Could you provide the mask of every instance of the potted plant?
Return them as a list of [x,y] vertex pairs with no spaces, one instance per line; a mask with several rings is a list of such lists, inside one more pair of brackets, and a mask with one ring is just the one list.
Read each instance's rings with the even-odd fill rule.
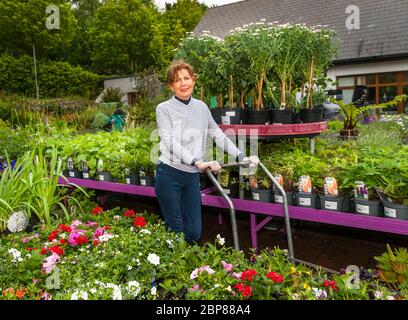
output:
[[383,103],[376,105],[377,104],[366,105],[361,107],[357,107],[354,103],[345,103],[339,100],[332,99],[332,101],[340,106],[344,124],[343,129],[340,130],[339,137],[343,139],[347,139],[354,138],[358,135],[358,129],[355,127],[365,112],[375,109],[383,109],[392,106],[394,106],[405,101],[408,96],[405,94],[394,97],[394,99],[388,102]]
[[230,168],[224,168],[220,173],[219,181],[221,186],[223,187],[225,193],[231,198],[239,198],[239,181],[237,177],[236,176],[236,169],[234,168],[228,167]]
[[[338,47],[333,43],[333,39],[335,32],[331,30],[312,27],[309,28],[303,27],[301,32],[304,44],[302,52],[302,59],[299,68],[303,83],[302,86],[302,94],[304,103],[300,112],[300,119],[303,123],[323,121],[323,104],[325,97],[324,91],[321,89],[317,89],[317,94],[315,93],[316,89],[316,79],[324,79],[324,75],[331,63],[338,49]],[[305,87],[307,95],[303,96]]]
[[124,172],[125,180],[126,184],[139,185],[140,185],[140,178],[139,173],[140,165],[138,159],[138,154],[126,153],[123,158],[123,164],[122,162]]
[[268,176],[265,174],[263,170],[258,169],[255,174],[255,175],[250,176],[249,180],[250,182],[250,188],[252,195],[252,199],[256,201],[267,202],[273,202],[272,193],[272,188],[271,190],[272,183]]

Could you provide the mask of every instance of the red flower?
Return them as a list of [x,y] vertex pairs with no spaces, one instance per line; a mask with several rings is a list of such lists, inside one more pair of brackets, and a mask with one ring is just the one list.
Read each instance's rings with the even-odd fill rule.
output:
[[47,253],[47,249],[44,247],[43,246],[40,252],[40,254],[45,255]]
[[258,273],[253,269],[248,269],[250,270],[243,271],[241,277],[241,279],[245,281],[246,280],[250,281],[250,283],[253,279],[253,277]]
[[48,239],[51,243],[55,238],[56,238],[59,232],[58,228],[57,230],[53,230],[49,236]]
[[103,212],[103,208],[101,207],[96,207],[92,210],[92,214],[95,216]]
[[89,241],[86,236],[81,236],[83,235],[79,236],[76,240],[79,245],[81,245],[85,243],[89,242]]
[[283,281],[283,276],[275,272],[270,272],[266,275],[271,281],[272,279],[272,282],[282,283]]
[[27,247],[26,250],[28,251],[37,250],[37,248]]
[[241,292],[242,295],[246,298],[250,297],[252,294],[252,288],[249,286],[245,285],[241,283],[239,283],[233,286],[237,289],[237,290]]
[[126,210],[123,214],[124,217],[133,217],[135,214],[136,216],[136,214],[134,210]]
[[60,224],[58,228],[60,230],[64,232],[70,233],[72,231],[71,227],[63,224]]
[[93,243],[96,247],[99,243],[99,241],[98,240],[94,240]]
[[61,255],[65,252],[64,251],[61,247],[57,246],[54,246],[50,248],[50,251],[59,255]]
[[59,243],[63,245],[68,244],[68,241],[64,239],[61,239],[57,241],[59,242]]
[[326,280],[323,285],[326,287],[330,287],[334,290],[337,291],[338,289],[337,284],[336,286],[336,281],[332,280],[333,281],[327,280]]
[[106,232],[106,230],[110,230],[112,228],[109,226],[104,226],[103,228]]
[[137,227],[144,227],[146,225],[146,221],[144,217],[138,216],[137,216],[134,221],[134,226]]

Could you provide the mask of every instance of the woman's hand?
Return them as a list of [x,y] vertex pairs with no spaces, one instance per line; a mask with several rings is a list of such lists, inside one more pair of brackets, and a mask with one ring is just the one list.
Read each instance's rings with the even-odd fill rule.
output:
[[260,162],[260,161],[258,157],[259,156],[253,155],[252,156],[243,158],[242,162],[248,166],[251,167],[256,167]]
[[196,161],[194,165],[201,171],[205,171],[209,167],[211,171],[215,173],[218,173],[221,169],[221,168],[220,164],[216,161],[203,162],[201,161]]

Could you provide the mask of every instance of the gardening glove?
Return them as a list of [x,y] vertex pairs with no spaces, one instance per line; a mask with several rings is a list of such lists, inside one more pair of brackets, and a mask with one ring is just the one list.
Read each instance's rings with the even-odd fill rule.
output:
[[256,167],[260,162],[260,161],[258,157],[259,156],[253,155],[252,156],[243,158],[242,162],[247,166],[252,167]]
[[218,173],[221,169],[221,168],[220,164],[216,161],[210,161],[206,162],[196,161],[194,165],[201,171],[205,171],[209,167],[211,171],[215,173]]

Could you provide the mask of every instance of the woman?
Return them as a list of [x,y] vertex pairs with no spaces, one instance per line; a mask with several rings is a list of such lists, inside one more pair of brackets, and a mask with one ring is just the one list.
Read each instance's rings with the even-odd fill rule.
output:
[[206,104],[202,101],[192,97],[196,77],[191,66],[183,61],[176,61],[169,67],[167,75],[167,84],[175,94],[170,99],[158,105],[156,109],[156,117],[160,138],[160,155],[156,170],[155,189],[157,197],[167,228],[175,232],[183,232],[187,242],[197,241],[201,235],[201,210],[200,173],[208,168],[216,173],[222,169],[217,161],[204,162],[208,134],[213,138],[218,146],[240,161],[246,160],[255,165],[260,161],[255,155],[245,159],[243,154],[221,130],[214,121]]

